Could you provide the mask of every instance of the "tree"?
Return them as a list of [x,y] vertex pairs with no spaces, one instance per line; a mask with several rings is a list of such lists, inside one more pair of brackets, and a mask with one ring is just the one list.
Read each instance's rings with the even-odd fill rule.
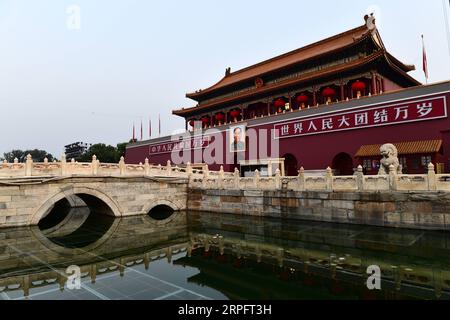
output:
[[30,154],[34,162],[43,162],[46,157],[50,163],[51,162],[56,159],[54,159],[53,155],[44,150],[35,149],[31,150],[27,150],[23,151],[23,150],[16,149],[9,152],[4,153],[2,158],[0,159],[2,160],[6,160],[11,163],[17,158],[19,162],[25,162],[26,160],[27,155]]
[[119,151],[115,146],[107,145],[102,143],[92,145],[89,149],[84,155],[80,157],[79,162],[88,162],[92,161],[92,157],[95,155],[100,162],[107,163],[118,163],[120,159],[121,155]]

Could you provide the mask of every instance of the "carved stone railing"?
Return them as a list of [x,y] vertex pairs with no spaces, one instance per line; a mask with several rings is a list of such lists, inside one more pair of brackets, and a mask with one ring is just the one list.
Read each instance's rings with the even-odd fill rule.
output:
[[210,171],[206,164],[202,170],[194,169],[190,163],[183,167],[173,166],[169,160],[165,166],[157,165],[151,165],[147,158],[144,164],[126,164],[122,156],[118,164],[102,163],[94,156],[91,162],[85,163],[79,163],[75,161],[67,162],[64,154],[60,162],[50,162],[46,160],[42,163],[34,163],[29,155],[24,163],[20,163],[16,160],[12,163],[4,162],[0,164],[0,179],[44,177],[93,176],[140,177],[144,176],[157,177],[176,177],[189,179],[190,188],[209,189],[252,190],[283,190],[306,191],[450,191],[450,174],[436,174],[434,165],[430,163],[427,174],[410,175],[398,174],[392,165],[388,175],[367,176],[363,175],[363,169],[360,165],[353,176],[333,176],[331,168],[327,168],[325,174],[321,176],[305,174],[305,170],[301,168],[297,177],[282,177],[279,169],[273,177],[262,177],[257,169],[252,177],[241,177],[238,169],[233,173],[225,173],[222,166],[219,171]]
[[331,168],[328,168],[323,176],[312,175],[308,176],[303,168],[300,169],[297,177],[282,177],[278,169],[274,177],[262,177],[257,169],[253,177],[240,177],[240,172],[236,169],[233,175],[224,175],[223,169],[213,175],[206,170],[202,175],[190,175],[190,180],[189,184],[190,188],[207,189],[248,190],[277,190],[310,191],[334,191],[338,192],[353,191],[367,192],[374,191],[450,191],[450,174],[444,175],[435,173],[435,169],[434,165],[430,163],[428,167],[428,173],[421,175],[413,175],[397,174],[394,167],[392,165],[388,175],[366,176],[363,173],[363,168],[359,166],[355,174],[351,176],[333,176]]
[[191,169],[189,164],[185,167],[172,166],[169,160],[166,166],[157,166],[149,164],[148,158],[144,164],[126,164],[123,157],[120,159],[119,163],[101,163],[94,155],[91,162],[87,162],[79,163],[74,160],[67,162],[63,154],[61,162],[50,162],[46,159],[41,163],[35,163],[28,154],[25,163],[19,163],[16,158],[12,164],[5,161],[0,164],[0,178],[21,178],[44,177],[86,176],[121,176],[125,177],[146,176],[181,177],[188,178],[188,170],[193,174],[201,174]]

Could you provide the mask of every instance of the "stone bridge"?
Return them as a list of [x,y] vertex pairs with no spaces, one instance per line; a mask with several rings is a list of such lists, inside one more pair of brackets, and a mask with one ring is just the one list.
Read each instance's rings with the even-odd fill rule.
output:
[[49,214],[56,204],[66,199],[72,207],[86,205],[98,212],[118,217],[148,214],[152,209],[158,206],[165,206],[175,211],[186,210],[188,180],[185,172],[180,168],[168,166],[152,166],[148,163],[136,165],[126,165],[122,159],[119,164],[102,164],[94,157],[92,163],[65,162],[64,156],[62,162],[55,162],[33,163],[30,156],[25,163],[6,163],[0,164],[0,227],[8,227],[30,225],[36,225]]

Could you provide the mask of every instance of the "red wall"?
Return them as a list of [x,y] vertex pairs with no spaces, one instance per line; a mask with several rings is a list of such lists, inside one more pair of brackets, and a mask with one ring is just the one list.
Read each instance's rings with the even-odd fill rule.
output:
[[[307,170],[315,170],[324,169],[332,164],[333,158],[340,153],[346,153],[353,157],[361,146],[374,144],[393,143],[405,141],[409,141],[442,139],[444,144],[443,147],[444,153],[440,160],[446,164],[446,172],[450,172],[449,164],[450,154],[450,118],[386,126],[344,131],[299,137],[280,139],[280,153],[279,157],[283,157],[285,154],[289,153],[295,156],[299,165],[298,167],[302,166]],[[143,146],[134,148],[128,149],[126,155],[126,163],[136,163],[143,162],[148,155],[149,146]],[[165,154],[150,156],[150,163],[165,165],[170,158],[170,153]],[[225,171],[233,171],[235,166],[232,164],[224,165]],[[273,124],[258,126],[257,129],[273,129]],[[210,165],[211,170],[218,170],[222,163]],[[357,167],[358,162],[354,158],[354,166]],[[450,101],[450,94],[447,94],[447,101]],[[228,152],[227,143],[224,148]],[[245,155],[248,157],[248,150]]]

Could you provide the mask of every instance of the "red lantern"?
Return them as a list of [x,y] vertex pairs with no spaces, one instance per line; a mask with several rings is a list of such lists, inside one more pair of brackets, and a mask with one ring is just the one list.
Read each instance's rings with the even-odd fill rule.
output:
[[210,120],[209,117],[203,117],[201,120],[204,126],[208,125],[210,124]]
[[280,99],[282,98],[278,99],[274,102],[274,106],[277,108],[281,108],[285,106],[286,102],[282,99]]
[[298,103],[300,105],[301,109],[304,109],[305,108],[305,104],[309,101],[309,97],[307,95],[303,94],[302,94],[296,97],[297,104]]
[[366,87],[365,83],[359,80],[358,80],[352,84],[352,90],[357,91],[362,91],[366,89]]
[[196,120],[190,120],[189,123],[190,126],[193,127],[194,127],[195,123]]
[[231,117],[236,118],[240,115],[240,111],[236,110],[234,110],[230,112]]
[[366,84],[363,82],[359,80],[357,80],[357,81],[353,83],[351,87],[353,91],[357,91],[357,97],[358,99],[361,95],[361,92],[365,91],[366,87]]
[[297,96],[296,101],[299,103],[307,103],[309,99],[310,98],[306,95],[304,94],[300,94],[302,95]]
[[220,113],[218,113],[214,116],[215,118],[215,120],[219,122],[219,125],[222,125],[222,122],[225,118],[224,114]]
[[322,95],[327,98],[329,98],[334,97],[336,93],[335,90],[329,87],[326,88],[322,91]]
[[330,103],[331,103],[332,99],[336,94],[336,92],[333,88],[327,87],[322,92],[323,97],[327,98],[327,104]]
[[240,110],[232,110],[230,113],[231,117],[233,118],[236,123],[237,121],[237,119],[241,113]]

